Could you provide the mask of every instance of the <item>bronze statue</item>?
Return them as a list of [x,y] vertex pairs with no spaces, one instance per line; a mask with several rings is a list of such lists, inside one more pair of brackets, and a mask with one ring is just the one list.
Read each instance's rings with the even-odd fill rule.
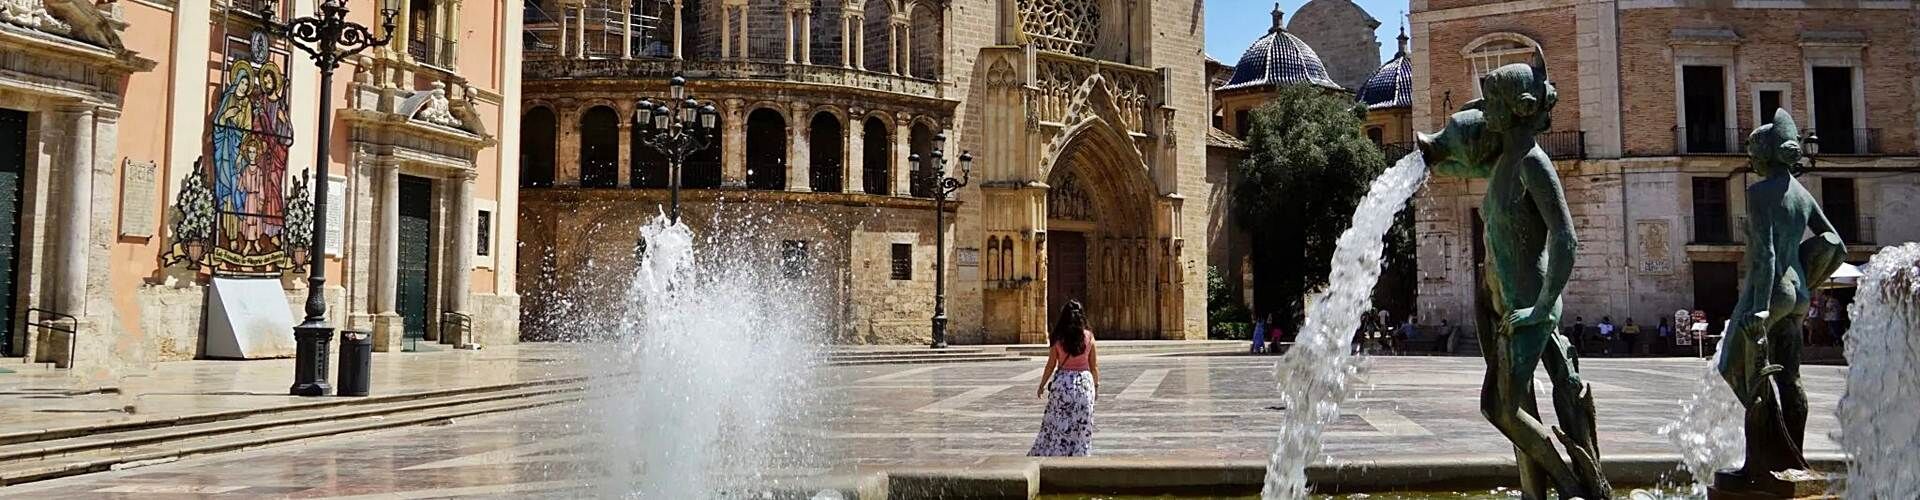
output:
[[[1800,383],[1799,359],[1802,343],[1802,320],[1808,312],[1812,288],[1827,281],[1840,265],[1845,255],[1844,243],[1815,200],[1794,177],[1792,170],[1803,155],[1797,129],[1788,112],[1776,109],[1771,122],[1753,130],[1747,147],[1752,171],[1763,178],[1747,188],[1746,281],[1727,329],[1728,340],[1718,368],[1745,408],[1746,463],[1741,469],[1718,474],[1715,489],[1741,491],[1774,491],[1788,486],[1771,474],[1792,469],[1809,470],[1802,449],[1808,409],[1805,393]],[[1802,242],[1802,235],[1810,228],[1815,236]]]
[[[1535,140],[1535,134],[1550,129],[1550,115],[1558,97],[1538,50],[1531,64],[1511,64],[1495,69],[1480,79],[1483,98],[1466,103],[1439,134],[1418,136],[1418,147],[1436,175],[1487,179],[1487,192],[1482,205],[1488,261],[1486,281],[1476,305],[1483,355],[1488,365],[1481,401],[1482,414],[1514,444],[1521,477],[1521,492],[1529,499],[1544,499],[1550,484],[1561,498],[1605,499],[1612,491],[1599,467],[1591,389],[1579,377],[1577,353],[1568,339],[1558,333],[1562,296],[1571,273],[1577,241],[1561,184],[1551,159]],[[1550,429],[1540,421],[1532,381],[1538,364],[1544,364],[1553,384],[1553,399],[1560,426]],[[1555,437],[1566,448],[1567,460],[1554,445]]]

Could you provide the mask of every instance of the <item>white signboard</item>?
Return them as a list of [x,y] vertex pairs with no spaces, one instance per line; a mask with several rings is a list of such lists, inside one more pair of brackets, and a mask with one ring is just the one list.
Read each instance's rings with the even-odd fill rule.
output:
[[287,295],[278,279],[243,279],[213,278],[208,317],[206,323],[207,334],[205,355],[210,358],[231,359],[252,359],[286,357],[294,354],[295,345],[292,330],[295,322]]
[[343,177],[329,177],[328,183],[327,212],[325,216],[326,225],[325,242],[325,251],[327,255],[336,257],[342,255],[345,223],[344,219],[345,207],[348,199],[347,192],[347,180]]

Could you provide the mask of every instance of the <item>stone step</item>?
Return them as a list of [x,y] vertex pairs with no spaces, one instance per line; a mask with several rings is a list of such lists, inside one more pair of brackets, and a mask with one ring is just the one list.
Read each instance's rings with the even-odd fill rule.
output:
[[985,353],[985,350],[978,348],[962,348],[952,347],[941,349],[932,349],[924,347],[916,348],[883,349],[869,350],[842,350],[830,351],[825,355],[829,359],[856,359],[879,358],[910,355],[975,355]]
[[1001,361],[1019,361],[1029,359],[1025,357],[1005,354],[973,354],[969,355],[921,356],[879,359],[831,360],[826,364],[833,366],[855,366],[893,364],[922,364],[955,363],[990,362]]
[[56,440],[19,443],[0,447],[0,464],[82,453],[95,450],[142,446],[172,441],[225,434],[247,433],[286,426],[338,420],[377,417],[399,413],[579,391],[578,386],[539,386],[535,387],[360,405],[317,408],[297,412],[263,413],[240,418],[191,424],[94,433]]
[[287,421],[249,431],[225,432],[189,432],[176,439],[90,449],[82,452],[48,456],[37,459],[0,462],[0,486],[169,462],[188,456],[231,451],[289,442],[415,425],[442,423],[456,418],[527,409],[579,401],[583,396],[578,387],[516,391],[517,398],[499,394],[473,398],[461,398],[469,401],[446,404],[414,405],[409,409],[371,415],[364,411],[348,412],[355,414],[297,422]]
[[176,416],[151,418],[103,424],[94,424],[0,434],[0,450],[10,449],[15,445],[50,442],[85,437],[96,437],[151,429],[172,428],[283,414],[296,414],[364,406],[370,407],[415,401],[488,394],[546,387],[564,387],[575,386],[585,381],[582,376],[409,393],[376,395],[368,397],[329,397],[315,398],[311,401],[279,406],[218,411]]
[[1009,356],[1010,354],[1003,352],[983,352],[979,351],[967,352],[956,352],[925,351],[921,352],[906,352],[846,357],[838,356],[827,356],[827,361],[853,361],[902,359],[941,358],[950,357]]

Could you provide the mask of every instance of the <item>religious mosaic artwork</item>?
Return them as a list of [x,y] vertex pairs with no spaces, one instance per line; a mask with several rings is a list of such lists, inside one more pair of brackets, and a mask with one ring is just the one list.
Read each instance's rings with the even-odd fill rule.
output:
[[1048,209],[1050,218],[1063,220],[1084,221],[1092,220],[1092,204],[1087,192],[1080,186],[1080,181],[1075,173],[1069,172],[1064,176],[1057,186],[1053,186],[1048,195]]
[[[288,152],[293,140],[287,100],[286,52],[274,49],[265,32],[254,32],[249,38],[228,37],[226,49],[227,65],[211,117],[210,164],[198,164],[182,187],[176,206],[172,249],[162,258],[169,264],[186,264],[224,276],[278,277],[285,271],[301,269],[307,236],[290,237],[287,228],[311,225],[309,221],[291,221],[290,198],[307,199],[305,182],[288,183]],[[303,216],[311,219],[310,208]]]

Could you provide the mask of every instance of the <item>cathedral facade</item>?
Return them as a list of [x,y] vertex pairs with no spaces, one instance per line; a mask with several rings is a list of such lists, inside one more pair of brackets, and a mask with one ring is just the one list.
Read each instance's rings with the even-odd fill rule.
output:
[[[519,273],[526,289],[523,335],[558,339],[611,324],[593,324],[622,293],[603,276],[632,271],[639,229],[669,199],[665,158],[645,147],[632,122],[640,97],[666,95],[669,76],[685,75],[691,96],[712,103],[720,114],[710,147],[689,158],[682,172],[682,219],[700,234],[739,236],[765,250],[731,255],[734,263],[777,267],[786,278],[814,282],[836,342],[921,343],[929,341],[936,277],[945,281],[951,343],[1041,343],[1056,309],[1068,299],[1087,303],[1092,325],[1103,338],[1203,339],[1207,207],[1187,204],[1216,190],[1205,172],[1208,95],[1203,65],[1201,4],[1166,0],[675,0],[625,2],[546,0],[529,9],[524,69]],[[950,198],[939,226],[934,215],[938,173],[968,181]],[[938,148],[949,162],[944,169],[927,161]],[[959,164],[962,151],[974,158],[969,172]],[[944,252],[946,268],[936,268],[935,252]],[[936,248],[936,232],[945,232],[945,248]]]

